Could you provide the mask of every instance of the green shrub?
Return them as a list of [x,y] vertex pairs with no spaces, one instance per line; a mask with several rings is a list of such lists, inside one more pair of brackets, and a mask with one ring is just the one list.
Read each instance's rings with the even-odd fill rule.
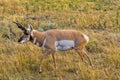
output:
[[94,41],[89,42],[86,47],[87,51],[92,53],[101,52],[99,53],[103,52],[102,46],[101,48],[99,45],[99,41],[98,40],[94,40]]
[[56,29],[56,25],[58,25],[56,23],[52,23],[48,22],[50,23],[46,23],[40,24],[40,25],[38,29],[40,31],[45,31],[51,29]]

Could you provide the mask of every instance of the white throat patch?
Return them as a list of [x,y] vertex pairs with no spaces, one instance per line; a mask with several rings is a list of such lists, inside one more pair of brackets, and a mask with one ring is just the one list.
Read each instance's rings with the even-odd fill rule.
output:
[[36,42],[36,38],[35,36],[33,43],[35,44]]
[[44,47],[46,42],[46,38],[45,38],[43,43],[42,48],[45,49],[45,47]]

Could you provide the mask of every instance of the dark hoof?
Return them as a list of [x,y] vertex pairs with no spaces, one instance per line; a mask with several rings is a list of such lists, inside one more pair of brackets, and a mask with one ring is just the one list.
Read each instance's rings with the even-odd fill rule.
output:
[[38,72],[41,73],[42,73],[42,71],[40,67]]
[[41,71],[39,71],[39,74],[43,72]]

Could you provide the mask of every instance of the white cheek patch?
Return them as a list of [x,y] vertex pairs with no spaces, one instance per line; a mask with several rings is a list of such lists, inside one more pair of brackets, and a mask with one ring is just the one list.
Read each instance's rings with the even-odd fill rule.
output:
[[25,38],[18,43],[22,43],[21,44],[26,42],[30,40],[30,36],[26,37],[28,38]]
[[67,50],[75,47],[75,42],[72,40],[59,40],[61,41],[56,41],[55,44],[56,50]]
[[33,32],[32,30],[31,35],[33,38]]
[[28,42],[30,39],[30,34],[27,39]]
[[19,43],[21,44],[27,41],[25,40],[21,40]]

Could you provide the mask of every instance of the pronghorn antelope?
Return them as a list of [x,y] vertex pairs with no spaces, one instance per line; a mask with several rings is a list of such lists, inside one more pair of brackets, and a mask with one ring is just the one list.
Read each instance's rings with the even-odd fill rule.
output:
[[50,54],[52,54],[52,57],[54,62],[54,66],[56,69],[56,58],[55,54],[56,54],[55,52],[59,50],[61,51],[62,50],[66,50],[73,49],[77,52],[75,53],[78,53],[82,61],[85,56],[89,61],[91,66],[93,67],[93,65],[90,58],[89,58],[88,54],[84,51],[85,47],[89,40],[88,36],[83,33],[79,32],[81,31],[73,30],[59,30],[53,29],[42,32],[40,32],[36,30],[33,29],[32,25],[29,25],[28,29],[24,28],[20,23],[16,22],[13,22],[17,24],[18,28],[20,28],[24,33],[24,35],[17,41],[20,43],[24,43],[28,41],[30,41],[36,45],[39,45],[37,46],[42,47],[45,52],[43,55],[42,57],[41,55],[40,62],[40,67],[39,72],[41,72],[42,71],[41,66],[42,63],[44,58]]

